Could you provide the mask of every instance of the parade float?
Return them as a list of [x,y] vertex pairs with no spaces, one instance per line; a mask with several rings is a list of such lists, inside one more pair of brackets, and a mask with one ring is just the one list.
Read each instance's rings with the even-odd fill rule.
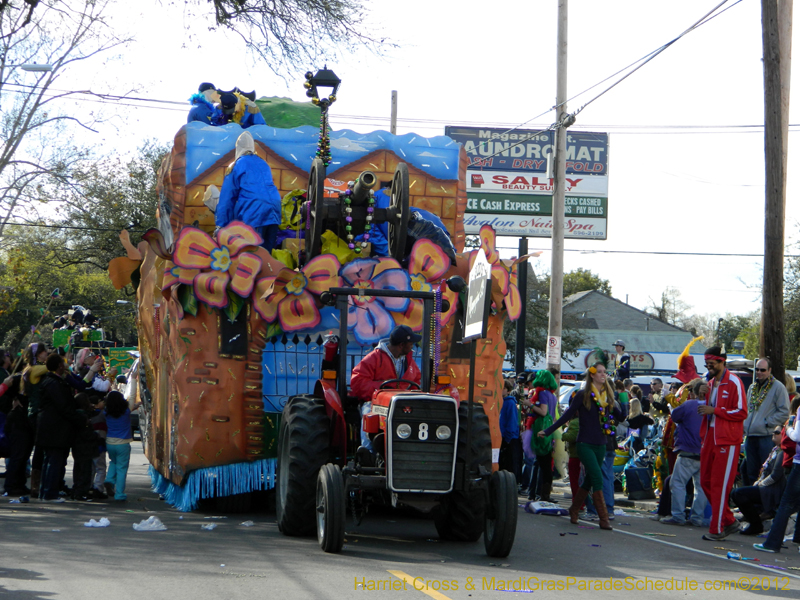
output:
[[[221,509],[246,510],[253,492],[275,488],[278,467],[279,433],[286,403],[293,398],[324,398],[325,378],[331,376],[345,406],[350,369],[399,323],[425,334],[426,347],[415,350],[428,392],[464,401],[469,395],[471,350],[474,346],[473,398],[488,419],[486,466],[495,471],[501,440],[498,422],[503,390],[502,367],[507,348],[502,335],[504,319],[517,319],[521,310],[516,261],[500,259],[491,227],[481,229],[480,246],[491,268],[491,302],[485,336],[472,345],[462,344],[466,296],[447,282],[466,279],[479,250],[466,251],[463,218],[467,201],[465,182],[467,158],[461,146],[445,136],[393,135],[387,132],[329,131],[326,109],[335,98],[316,98],[316,87],[307,86],[322,115],[321,127],[280,129],[260,124],[247,129],[255,140],[256,154],[268,163],[285,204],[282,248],[268,254],[259,235],[245,223],[234,222],[218,230],[207,201],[211,187],[221,188],[242,128],[235,123],[217,127],[194,122],[180,128],[158,174],[158,228],[145,233],[137,247],[122,233],[127,255],[114,260],[108,269],[117,288],[130,283],[136,290],[140,352],[139,375],[143,442],[155,490],[179,510],[194,510],[202,499],[217,498]],[[331,440],[343,465],[359,445],[360,416],[327,406]],[[436,214],[451,245],[411,235],[416,210]],[[370,241],[370,231],[386,223],[387,254],[378,257]],[[346,327],[341,327],[340,308],[326,291],[349,288]],[[379,207],[375,200],[379,188],[384,188],[389,206]],[[407,292],[405,299],[381,296],[376,290]],[[340,369],[324,372],[328,364],[345,365]],[[332,346],[330,333],[343,338]]]

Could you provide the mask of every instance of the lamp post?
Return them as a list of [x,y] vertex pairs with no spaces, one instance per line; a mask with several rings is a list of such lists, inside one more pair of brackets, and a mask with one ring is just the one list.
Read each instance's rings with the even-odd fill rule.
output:
[[722,323],[725,319],[721,317],[719,319],[718,317],[717,338],[717,343],[721,345],[721,337],[720,339],[721,327]]

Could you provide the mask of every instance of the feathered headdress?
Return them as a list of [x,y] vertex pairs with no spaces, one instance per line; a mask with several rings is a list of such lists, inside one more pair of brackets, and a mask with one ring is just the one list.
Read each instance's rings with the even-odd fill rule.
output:
[[594,363],[600,362],[604,365],[608,366],[609,362],[608,357],[604,351],[599,347],[595,347],[592,353],[594,355],[593,358],[592,365],[590,365],[588,370],[592,373],[596,372],[594,369]]
[[678,380],[685,384],[698,377],[694,360],[689,353],[692,346],[697,342],[704,339],[704,335],[699,337],[693,338],[685,348],[678,358],[678,372],[673,376]]

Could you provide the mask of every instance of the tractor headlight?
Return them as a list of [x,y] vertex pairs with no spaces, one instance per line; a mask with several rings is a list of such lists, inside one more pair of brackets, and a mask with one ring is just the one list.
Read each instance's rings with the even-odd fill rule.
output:
[[399,438],[406,439],[410,437],[412,430],[410,424],[400,424],[397,428],[396,432]]
[[451,436],[451,430],[447,425],[442,425],[437,428],[436,433],[437,439],[442,440],[448,440]]

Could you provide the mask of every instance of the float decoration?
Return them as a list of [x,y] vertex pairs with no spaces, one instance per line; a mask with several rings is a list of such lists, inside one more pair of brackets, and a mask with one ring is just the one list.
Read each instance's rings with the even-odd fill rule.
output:
[[[381,339],[388,337],[395,324],[393,313],[401,313],[408,309],[410,298],[373,297],[369,296],[350,296],[348,300],[349,304],[349,327],[353,332],[357,342],[361,345],[377,344]],[[339,273],[345,286],[364,289],[389,289],[411,291],[411,279],[408,273],[402,269],[397,261],[391,258],[368,258],[355,260],[342,267]]]
[[277,319],[283,332],[292,332],[316,327],[322,321],[315,297],[332,287],[337,287],[341,284],[338,273],[339,263],[335,255],[327,254],[316,257],[310,261],[299,271],[287,268],[282,269],[277,276],[260,279],[256,285],[256,294],[253,299],[255,309],[267,323],[273,323]]

